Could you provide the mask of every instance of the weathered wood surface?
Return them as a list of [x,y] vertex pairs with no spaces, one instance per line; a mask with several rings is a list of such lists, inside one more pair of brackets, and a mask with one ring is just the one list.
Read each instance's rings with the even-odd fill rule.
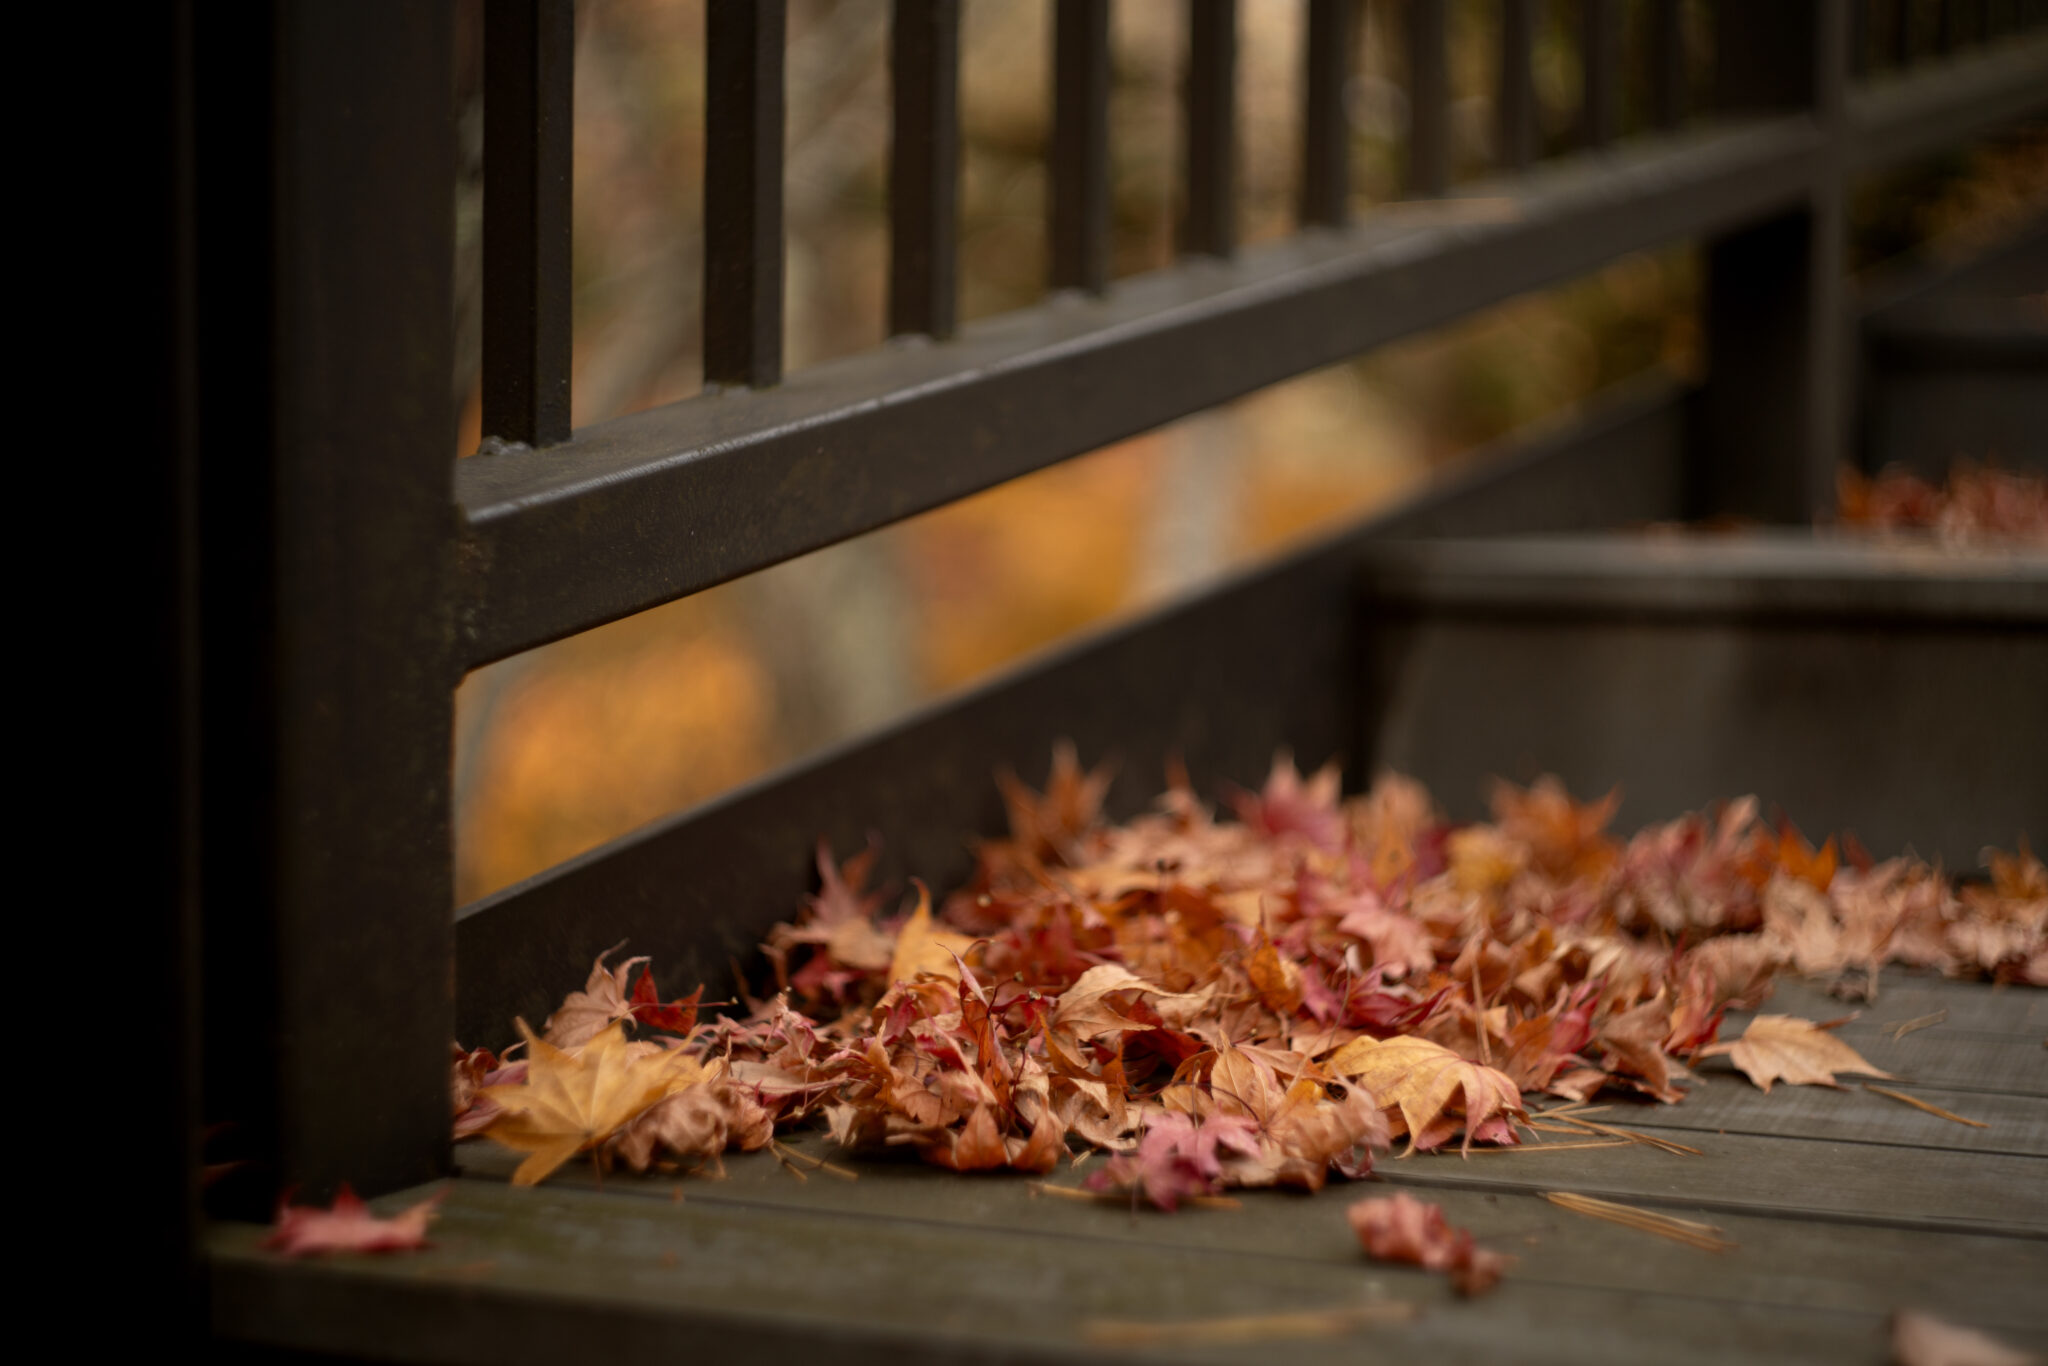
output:
[[[1643,1130],[1763,1135],[1951,1151],[2012,1154],[2048,1159],[2048,1099],[1951,1089],[1897,1081],[1874,1083],[1911,1095],[1987,1126],[1980,1130],[1929,1114],[1888,1097],[1865,1091],[1857,1078],[1847,1078],[1844,1090],[1778,1085],[1767,1095],[1727,1065],[1706,1064],[1682,1104],[1602,1098],[1612,1108],[1587,1116],[1597,1122]],[[1692,1142],[1678,1133],[1675,1141]]]
[[[295,1293],[280,1301],[248,1229],[218,1239],[216,1305],[241,1331],[282,1342],[312,1326],[365,1355],[392,1339],[394,1318],[435,1321],[438,1344],[425,1358],[553,1362],[594,1349],[634,1351],[687,1344],[725,1359],[757,1359],[813,1334],[832,1359],[1054,1359],[1082,1352],[1091,1320],[1175,1321],[1409,1300],[1423,1309],[1416,1321],[1284,1346],[1298,1360],[1616,1360],[1620,1359],[1882,1361],[1881,1321],[1892,1308],[1915,1303],[1995,1330],[2012,1341],[2048,1345],[2048,1306],[2034,1290],[2048,1270],[2048,1247],[2036,1242],[1738,1217],[1717,1221],[1741,1246],[1710,1254],[1562,1211],[1532,1196],[1443,1191],[1448,1214],[1521,1262],[1495,1295],[1459,1303],[1435,1275],[1360,1259],[1342,1214],[1351,1190],[1320,1198],[1249,1196],[1241,1210],[1160,1214],[1032,1199],[1019,1180],[931,1177],[923,1195],[892,1212],[853,1214],[780,1202],[706,1198],[697,1184],[676,1204],[667,1182],[520,1191],[481,1181],[456,1181],[431,1251],[418,1257],[294,1268]],[[981,1222],[960,1216],[954,1197],[984,1195],[1020,1214],[1041,1209],[1056,1217]],[[1185,1360],[1263,1360],[1275,1343],[1172,1351]]]
[[[1599,1118],[1657,1132],[1702,1149],[1695,1158],[1639,1146],[1383,1158],[1378,1181],[1334,1187],[1317,1196],[1248,1192],[1240,1208],[1175,1214],[1040,1195],[1024,1177],[959,1177],[913,1162],[852,1162],[859,1180],[798,1179],[762,1153],[728,1160],[726,1179],[595,1177],[578,1163],[532,1191],[503,1184],[517,1158],[487,1143],[464,1144],[432,1250],[416,1256],[285,1265],[256,1249],[260,1229],[226,1226],[213,1234],[215,1323],[234,1336],[366,1356],[440,1362],[557,1363],[593,1353],[688,1352],[725,1361],[1077,1361],[1131,1358],[1089,1338],[1099,1320],[1169,1322],[1412,1301],[1420,1316],[1309,1340],[1159,1345],[1136,1355],[1187,1361],[1570,1361],[1885,1361],[1885,1315],[1918,1307],[2040,1351],[2048,1341],[2048,1111],[2034,993],[1928,979],[1890,980],[1851,1030],[1874,1064],[1905,1071],[1883,1026],[1949,1007],[1949,1021],[1895,1041],[1925,1063],[1930,1035],[2007,1090],[1899,1086],[1989,1125],[1970,1129],[1858,1089],[1776,1087],[1769,1096],[1710,1064],[1695,1095],[1677,1107],[1619,1103]],[[1351,1200],[1405,1188],[1436,1202],[1483,1243],[1520,1259],[1496,1293],[1457,1301],[1437,1276],[1362,1259],[1343,1215]],[[1712,1221],[1738,1246],[1718,1255],[1566,1212],[1539,1197],[1571,1190]],[[1844,1011],[1816,988],[1787,983],[1766,1008],[1827,1019]],[[820,1134],[796,1136],[799,1151],[839,1157]],[[1052,1179],[1077,1186],[1093,1163]]]

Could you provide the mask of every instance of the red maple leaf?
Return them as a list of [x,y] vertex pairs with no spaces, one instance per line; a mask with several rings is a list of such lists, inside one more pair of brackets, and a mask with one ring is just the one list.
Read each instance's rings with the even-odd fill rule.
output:
[[1414,1263],[1426,1269],[1449,1272],[1453,1286],[1461,1294],[1474,1295],[1493,1287],[1510,1259],[1476,1246],[1470,1233],[1449,1224],[1441,1207],[1402,1194],[1362,1200],[1351,1205],[1346,1214],[1365,1252],[1376,1259]]
[[702,984],[689,995],[668,1003],[661,1003],[650,970],[641,973],[630,998],[632,1018],[639,1024],[687,1036],[695,1026],[703,989]]
[[346,1183],[340,1185],[330,1209],[289,1205],[290,1191],[280,1199],[275,1225],[261,1246],[290,1257],[343,1252],[376,1253],[413,1250],[427,1246],[426,1229],[447,1192],[447,1188],[389,1218],[377,1218]]

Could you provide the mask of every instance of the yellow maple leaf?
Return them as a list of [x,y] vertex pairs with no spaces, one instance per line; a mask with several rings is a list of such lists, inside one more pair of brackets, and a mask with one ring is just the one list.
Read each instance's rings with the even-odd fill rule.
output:
[[518,1025],[528,1044],[529,1058],[525,1083],[483,1088],[479,1094],[499,1104],[503,1113],[483,1132],[493,1140],[528,1155],[512,1176],[513,1185],[528,1186],[543,1180],[575,1154],[598,1147],[636,1117],[672,1093],[703,1080],[707,1074],[696,1060],[678,1052],[645,1053],[629,1048],[620,1023],[613,1023],[576,1050],[564,1050],[546,1042],[521,1019]]
[[959,973],[956,955],[964,955],[975,941],[968,936],[934,926],[928,889],[920,881],[918,907],[899,932],[889,966],[890,983],[913,981],[920,971],[957,981]]
[[1469,1149],[1475,1132],[1489,1123],[1523,1113],[1518,1086],[1502,1072],[1467,1060],[1441,1044],[1417,1036],[1399,1036],[1382,1041],[1363,1036],[1343,1046],[1323,1064],[1326,1069],[1351,1079],[1369,1090],[1381,1110],[1399,1116],[1409,1135],[1408,1153],[1440,1144],[1462,1125],[1465,1135],[1462,1149]]

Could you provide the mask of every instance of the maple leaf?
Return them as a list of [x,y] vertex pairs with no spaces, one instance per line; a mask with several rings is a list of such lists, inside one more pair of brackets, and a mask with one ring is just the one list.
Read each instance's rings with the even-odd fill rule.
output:
[[537,1184],[578,1152],[596,1148],[670,1093],[703,1078],[703,1067],[683,1053],[661,1050],[638,1052],[653,1045],[627,1045],[621,1024],[613,1023],[576,1051],[562,1049],[535,1035],[523,1020],[518,1023],[530,1050],[525,1083],[490,1087],[479,1093],[500,1105],[502,1112],[484,1132],[491,1139],[528,1155],[513,1174],[513,1185]]
[[464,1050],[458,1042],[452,1045],[451,1100],[453,1115],[458,1118],[472,1107],[478,1087],[485,1084],[484,1079],[499,1066],[499,1060],[488,1049]]
[[960,959],[975,942],[967,936],[934,926],[928,889],[919,881],[917,907],[898,932],[889,965],[889,979],[892,984],[912,981],[922,972],[957,981]]
[[1043,795],[1034,792],[1005,769],[996,776],[1005,802],[1012,833],[1012,847],[1033,862],[1061,857],[1072,849],[1075,840],[1096,824],[1104,798],[1114,775],[1109,766],[1083,773],[1072,742],[1061,740],[1054,748],[1053,763]]
[[1784,1015],[1760,1015],[1754,1018],[1740,1039],[1729,1043],[1717,1043],[1701,1051],[1701,1057],[1725,1055],[1766,1093],[1778,1079],[1797,1085],[1837,1086],[1834,1073],[1851,1072],[1883,1078],[1893,1076],[1870,1065],[1855,1050],[1828,1031],[1845,1021],[1821,1023]]
[[1670,1031],[1670,1008],[1661,994],[1605,1021],[1596,1038],[1604,1051],[1603,1064],[1609,1071],[1626,1074],[1642,1090],[1668,1104],[1682,1100],[1685,1093],[1672,1085],[1673,1062],[1664,1054],[1663,1043]]
[[1890,1324],[1893,1357],[1898,1366],[2041,1366],[2042,1357],[2010,1347],[1978,1331],[1956,1325],[1917,1311],[1902,1311],[1893,1315]]
[[290,1256],[322,1255],[337,1252],[378,1253],[412,1250],[427,1246],[426,1230],[448,1192],[446,1188],[389,1218],[376,1217],[346,1183],[341,1184],[329,1209],[289,1205],[290,1192],[280,1199],[273,1229],[260,1246]]
[[1257,1124],[1247,1116],[1215,1114],[1199,1120],[1174,1110],[1153,1113],[1134,1153],[1116,1156],[1084,1182],[1089,1189],[1104,1193],[1119,1190],[1137,1190],[1155,1205],[1170,1212],[1189,1196],[1212,1194],[1222,1187],[1225,1156],[1233,1153],[1255,1159],[1261,1153]]
[[1283,751],[1275,760],[1264,788],[1257,796],[1241,795],[1235,803],[1243,824],[1272,838],[1297,836],[1319,849],[1335,851],[1343,846],[1346,824],[1337,807],[1340,777],[1336,762],[1328,763],[1305,782],[1290,755]]
[[1476,1246],[1470,1233],[1449,1224],[1441,1207],[1403,1194],[1357,1201],[1347,1209],[1347,1217],[1365,1252],[1376,1259],[1411,1263],[1429,1270],[1448,1272],[1455,1290],[1464,1295],[1476,1295],[1494,1287],[1511,1259]]
[[1246,974],[1261,1001],[1270,1009],[1283,1016],[1292,1014],[1301,1006],[1303,991],[1300,968],[1296,963],[1282,956],[1262,927],[1258,932],[1256,949],[1245,961]]
[[631,1016],[637,1023],[686,1036],[694,1029],[704,987],[700,986],[689,995],[668,1003],[661,1002],[650,969],[640,976],[630,997]]
[[[1130,1003],[1145,998],[1162,1019],[1187,1019],[1191,1013],[1209,1005],[1207,998],[1195,993],[1172,993],[1150,983],[1120,964],[1100,964],[1088,970],[1060,997],[1049,1018],[1051,1029],[1065,1031],[1084,1041],[1123,1030],[1149,1030],[1155,1026],[1130,1014]],[[1130,1002],[1112,999],[1130,992]]]
[[605,960],[624,945],[614,946],[598,956],[584,988],[569,994],[544,1024],[545,1041],[559,1048],[575,1048],[590,1040],[611,1024],[632,1017],[635,1007],[626,990],[626,982],[633,969],[650,961],[646,956],[628,959],[615,969],[607,968]]
[[1603,832],[1620,804],[1621,794],[1617,788],[1596,803],[1575,803],[1560,780],[1547,774],[1525,791],[1501,780],[1494,783],[1491,802],[1501,834],[1527,847],[1536,866],[1551,878],[1562,880],[1599,877],[1619,861],[1619,846]]
[[674,1091],[628,1122],[620,1132],[615,1153],[634,1172],[647,1171],[657,1150],[666,1151],[674,1160],[687,1166],[699,1165],[731,1149],[754,1151],[766,1146],[774,1135],[774,1117],[742,1088],[718,1076]]
[[1373,966],[1388,978],[1397,980],[1406,975],[1424,973],[1434,966],[1435,956],[1426,928],[1412,916],[1389,909],[1380,898],[1368,891],[1351,901],[1337,927],[1340,933],[1355,936],[1371,947]]
[[1415,1036],[1401,1036],[1383,1041],[1364,1037],[1345,1045],[1323,1063],[1327,1070],[1355,1080],[1371,1093],[1380,1109],[1399,1116],[1410,1139],[1407,1154],[1439,1146],[1462,1126],[1465,1151],[1475,1139],[1513,1144],[1519,1142],[1508,1119],[1523,1114],[1519,1090],[1508,1076],[1490,1067],[1469,1061],[1440,1044]]

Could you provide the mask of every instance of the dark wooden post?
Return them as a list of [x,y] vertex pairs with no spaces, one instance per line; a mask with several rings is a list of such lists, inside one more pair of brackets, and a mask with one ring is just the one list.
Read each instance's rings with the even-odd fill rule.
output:
[[1814,6],[1781,4],[1774,0],[1725,0],[1716,10],[1716,103],[1723,116],[1809,113],[1825,136],[1808,201],[1795,211],[1717,237],[1705,244],[1706,287],[1703,305],[1708,375],[1690,457],[1693,506],[1698,514],[1733,514],[1777,522],[1806,522],[1832,507],[1833,470],[1844,449],[1845,353],[1842,301],[1845,233],[1840,145],[1848,27],[1845,0],[1819,0]]
[[454,668],[448,607],[456,519],[452,493],[452,9],[402,0],[355,0],[200,15],[199,313],[205,789],[201,801],[210,1121],[235,1123],[262,1175],[319,1199],[344,1180],[369,1193],[415,1183],[445,1172],[449,1145],[447,1050],[453,1027],[453,930],[449,803]]

